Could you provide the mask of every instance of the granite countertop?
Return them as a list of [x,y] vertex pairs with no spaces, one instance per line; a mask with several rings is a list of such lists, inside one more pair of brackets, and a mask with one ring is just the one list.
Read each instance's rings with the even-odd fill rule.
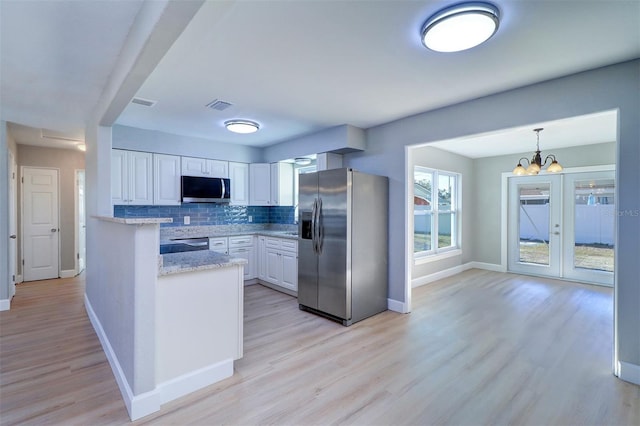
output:
[[93,215],[92,217],[100,220],[105,221],[123,224],[137,224],[135,225],[144,224],[151,224],[170,223],[174,222],[172,218],[166,218],[148,217],[146,218],[142,217],[138,218],[133,218],[113,217],[109,216]]
[[214,269],[227,267],[235,265],[243,265],[247,263],[247,259],[238,258],[234,258],[224,254],[206,250],[194,251],[179,253],[164,254],[159,256],[159,266],[158,275],[160,276],[178,273]]
[[298,236],[297,232],[276,230],[247,230],[249,231],[226,232],[221,233],[219,232],[201,232],[197,234],[180,236],[173,236],[169,237],[165,236],[161,237],[160,243],[163,244],[171,242],[177,239],[188,238],[202,238],[207,237],[211,238],[228,237],[248,235],[257,235],[297,240]]

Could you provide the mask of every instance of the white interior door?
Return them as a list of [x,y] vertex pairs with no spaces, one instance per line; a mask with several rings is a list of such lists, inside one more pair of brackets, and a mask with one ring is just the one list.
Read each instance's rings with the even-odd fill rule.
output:
[[564,175],[564,212],[563,261],[563,276],[570,279],[604,285],[613,286],[615,230],[616,211],[615,206],[615,171],[604,171],[601,172],[575,173]]
[[11,299],[15,293],[15,287],[17,271],[17,165],[14,157],[11,151],[9,151],[9,236],[9,299]]
[[25,167],[22,169],[23,183],[22,197],[23,203],[22,215],[23,231],[23,258],[24,264],[23,269],[24,281],[30,281],[55,278],[59,278],[59,210],[58,171],[53,169],[29,168]]
[[77,274],[81,273],[85,268],[86,248],[86,225],[85,202],[85,170],[76,170],[76,184],[77,216],[76,222],[77,226],[76,237],[77,235]]
[[562,218],[561,185],[561,175],[556,175],[509,177],[508,241],[508,269],[512,272],[553,277],[561,277],[561,222]]

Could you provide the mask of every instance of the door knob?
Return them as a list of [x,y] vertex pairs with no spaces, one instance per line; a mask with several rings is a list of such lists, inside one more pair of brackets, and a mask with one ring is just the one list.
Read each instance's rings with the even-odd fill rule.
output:
[[18,237],[14,234],[12,235],[10,235],[9,238],[11,239],[15,239]]
[[58,230],[55,228],[51,228],[51,232],[55,232]]

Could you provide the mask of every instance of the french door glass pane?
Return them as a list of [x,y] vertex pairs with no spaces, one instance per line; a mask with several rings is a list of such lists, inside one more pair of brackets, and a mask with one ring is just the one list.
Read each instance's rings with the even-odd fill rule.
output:
[[549,184],[540,184],[535,186],[523,185],[518,188],[519,204],[519,261],[525,263],[530,263],[544,265],[549,265],[549,236],[550,210],[549,200],[550,188]]
[[614,272],[614,226],[615,220],[614,179],[600,179],[594,180],[576,181],[574,191],[575,204],[574,267],[584,269]]

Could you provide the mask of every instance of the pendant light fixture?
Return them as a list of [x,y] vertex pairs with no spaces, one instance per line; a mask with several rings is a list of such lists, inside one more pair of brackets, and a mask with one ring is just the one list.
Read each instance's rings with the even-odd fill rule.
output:
[[[546,171],[552,173],[562,172],[563,168],[558,162],[554,154],[550,154],[546,156],[543,163],[541,153],[539,146],[539,135],[543,128],[537,128],[532,130],[536,133],[537,141],[536,150],[530,162],[526,157],[521,157],[513,172],[514,175],[537,175],[546,164],[548,160],[552,160]],[[528,163],[526,170],[522,165],[523,160]]]
[[482,44],[494,35],[499,26],[499,12],[497,7],[490,3],[478,2],[470,2],[455,5],[441,10],[429,18],[422,27],[421,36],[422,42],[428,49],[439,52],[456,52],[466,50]]
[[229,120],[224,123],[225,127],[230,131],[235,133],[244,134],[248,134],[257,132],[260,128],[259,124],[253,121],[247,120],[243,120],[236,119],[232,120]]

